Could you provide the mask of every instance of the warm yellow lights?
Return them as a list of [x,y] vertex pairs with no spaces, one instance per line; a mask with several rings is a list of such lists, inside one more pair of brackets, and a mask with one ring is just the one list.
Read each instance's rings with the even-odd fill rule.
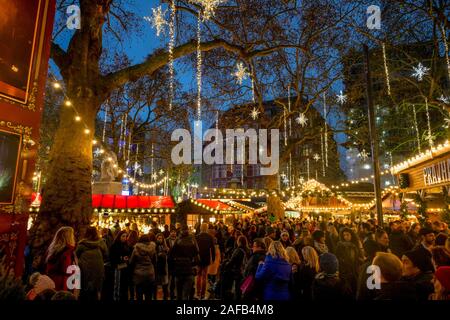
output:
[[61,87],[61,86],[58,82],[54,82],[53,85],[54,88],[56,89],[60,89]]
[[64,104],[66,104],[64,105],[69,107],[70,106],[72,106],[72,105],[71,101],[67,100],[66,100]]
[[81,117],[77,115],[76,117],[75,115],[75,120],[76,122],[80,122],[81,121]]

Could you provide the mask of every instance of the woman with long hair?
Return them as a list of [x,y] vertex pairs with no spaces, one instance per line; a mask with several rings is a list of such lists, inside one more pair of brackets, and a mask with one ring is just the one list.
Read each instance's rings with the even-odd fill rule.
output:
[[250,250],[248,247],[247,237],[240,235],[237,239],[237,246],[234,250],[232,254],[230,259],[224,264],[224,273],[222,287],[222,297],[227,300],[231,300],[232,298],[231,292],[234,284],[235,291],[235,295],[234,296],[235,300],[240,300],[241,294],[240,286],[243,279],[243,274],[245,266],[250,255]]
[[347,227],[340,230],[340,240],[336,247],[336,256],[339,262],[339,267],[340,277],[344,284],[344,287],[351,296],[356,296],[357,285],[360,267],[363,262],[363,256],[359,240],[353,230]]
[[288,255],[281,242],[279,241],[273,241],[270,245],[264,262],[261,262],[255,276],[256,280],[261,281],[263,286],[263,300],[289,300],[290,298],[289,285],[291,276],[292,268],[288,261],[289,261]]
[[117,235],[110,249],[110,258],[111,266],[114,270],[115,279],[114,282],[114,300],[128,300],[129,278],[128,267],[128,263],[131,255],[132,249],[128,246],[127,241],[128,235],[126,231],[122,230]]
[[163,299],[166,300],[169,298],[168,284],[169,280],[168,281],[169,276],[168,271],[168,260],[169,248],[166,243],[163,232],[156,235],[156,266],[155,270],[156,276],[154,299],[157,300],[157,294],[158,286],[162,286],[163,294]]
[[319,271],[319,258],[316,251],[313,247],[309,246],[305,246],[302,250],[302,256],[303,258],[298,271],[298,275],[299,283],[298,285],[300,293],[297,297],[301,300],[312,301],[312,284],[316,275]]
[[74,254],[76,242],[75,243],[74,228],[66,226],[60,228],[56,233],[48,249],[45,262],[46,262],[46,273],[55,283],[55,290],[59,291],[63,290],[68,291],[67,281],[70,275],[67,271],[68,271],[69,266],[77,264],[76,256]]

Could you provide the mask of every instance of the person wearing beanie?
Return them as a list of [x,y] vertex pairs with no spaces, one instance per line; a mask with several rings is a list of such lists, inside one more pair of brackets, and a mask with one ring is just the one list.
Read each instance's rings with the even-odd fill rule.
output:
[[450,266],[442,266],[437,269],[433,280],[434,289],[434,293],[430,296],[431,300],[450,300]]
[[317,230],[312,233],[313,242],[313,246],[319,256],[325,253],[328,253],[328,248],[326,244],[325,232],[324,234],[324,232],[320,230]]
[[292,242],[291,244],[289,233],[286,231],[285,231],[281,233],[280,241],[285,249],[288,247],[292,246]]
[[55,289],[55,284],[53,280],[49,277],[47,275],[37,274],[38,275],[34,274],[32,275],[33,279],[33,283],[35,281],[34,287],[27,293],[26,298],[28,300],[34,300],[38,294],[39,295],[42,292],[47,289]]
[[419,233],[421,237],[421,243],[415,248],[418,249],[424,249],[431,253],[432,248],[435,244],[436,236],[433,230],[429,228],[425,227],[421,229]]
[[419,300],[423,301],[428,299],[430,295],[434,291],[432,281],[434,269],[430,256],[422,250],[417,249],[406,252],[402,257],[402,280],[413,284],[416,289]]
[[329,253],[325,253],[321,255],[320,254],[319,259],[320,273],[317,274],[313,282],[312,287],[312,300],[315,301],[342,300],[350,297],[345,294],[343,284],[339,277],[339,265],[337,257],[333,254]]
[[[375,288],[371,290],[373,296],[373,300],[414,300],[414,301],[418,300],[416,288],[411,283],[401,280],[402,274],[402,262],[395,254],[383,252],[377,252],[373,260],[372,265],[378,267],[380,272],[380,279],[379,279],[381,288]],[[364,270],[365,274],[368,271]]]

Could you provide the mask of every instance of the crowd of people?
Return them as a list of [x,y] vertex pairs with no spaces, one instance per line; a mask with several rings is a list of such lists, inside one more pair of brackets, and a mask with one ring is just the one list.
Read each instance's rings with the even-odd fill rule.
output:
[[[251,219],[238,219],[227,225],[222,222],[198,224],[192,231],[179,223],[171,227],[167,225],[160,231],[155,223],[147,234],[141,234],[136,224],[129,224],[121,231],[117,224],[115,228],[98,230],[90,226],[77,244],[72,227],[63,227],[58,230],[46,253],[45,263],[40,270],[33,270],[27,281],[29,288],[27,300],[51,300],[56,294],[67,299],[90,300],[190,300],[219,299],[227,301],[252,301],[283,300],[299,301],[344,300],[450,300],[450,242],[448,226],[438,221],[421,225],[401,220],[393,221],[381,228],[373,219],[362,222],[345,222],[341,220],[313,221],[298,219],[287,219],[273,223],[268,217],[256,217]],[[68,287],[68,280],[71,275],[67,269],[76,264],[81,272],[80,290]]]

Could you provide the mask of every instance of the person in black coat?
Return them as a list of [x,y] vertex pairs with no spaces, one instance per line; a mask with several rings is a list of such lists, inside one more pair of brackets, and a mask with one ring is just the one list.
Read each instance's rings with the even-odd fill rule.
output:
[[371,282],[373,286],[372,290],[374,295],[373,300],[417,300],[417,293],[414,286],[405,281],[401,280],[402,274],[402,262],[397,256],[391,253],[378,252],[373,261],[373,265],[378,267],[380,271],[379,283]]
[[379,246],[376,241],[371,239],[367,239],[363,245],[366,256],[366,260],[361,266],[359,272],[358,282],[356,296],[357,301],[369,301],[375,299],[375,290],[370,290],[367,286],[367,280],[371,274],[367,272],[369,266],[372,265],[373,260],[378,252],[382,252]]
[[390,238],[389,242],[392,253],[401,258],[405,252],[409,251],[413,248],[413,244],[403,230],[402,225],[400,221],[396,221],[391,224],[391,232],[389,238]]
[[129,278],[129,272],[128,263],[133,249],[129,247],[127,243],[127,239],[128,235],[126,231],[120,231],[117,235],[114,242],[111,246],[109,255],[110,259],[111,266],[114,271],[114,300],[128,300]]
[[240,300],[241,294],[240,286],[243,279],[243,275],[244,269],[246,262],[250,255],[250,249],[249,251],[247,240],[245,236],[240,236],[237,241],[237,247],[233,252],[229,260],[224,261],[223,271],[222,288],[222,298],[226,300],[232,300],[232,289],[234,284],[234,290],[235,294],[234,296],[235,300]]
[[312,301],[336,301],[345,300],[346,296],[344,290],[343,283],[340,279],[338,273],[339,269],[339,265],[338,260],[334,254],[328,253],[323,253],[319,258],[320,269],[320,273],[317,274],[313,282],[312,287]]
[[420,301],[428,300],[430,295],[434,292],[434,287],[432,282],[434,270],[434,268],[432,264],[431,257],[428,253],[421,250],[416,249],[405,253],[402,258],[403,268],[403,275],[402,280],[411,283],[415,287],[417,292],[417,296]]
[[200,227],[200,233],[196,237],[197,244],[199,249],[200,260],[199,264],[199,268],[197,276],[197,285],[196,287],[197,291],[197,295],[200,299],[204,299],[206,291],[207,277],[208,266],[215,260],[215,251],[214,240],[213,236],[208,233],[208,223],[203,223]]
[[[260,262],[264,262],[266,255],[266,246],[262,238],[256,238],[253,242],[252,253],[247,262],[244,271],[244,279],[250,276],[255,277]],[[262,298],[262,286],[260,282],[255,280],[253,286],[252,290],[244,295],[242,299],[249,300],[253,300]]]
[[170,252],[169,259],[173,267],[173,273],[176,278],[177,296],[177,300],[188,300],[193,286],[195,270],[194,268],[199,264],[199,250],[194,238],[190,235],[187,227],[185,226],[182,230],[179,238]]

